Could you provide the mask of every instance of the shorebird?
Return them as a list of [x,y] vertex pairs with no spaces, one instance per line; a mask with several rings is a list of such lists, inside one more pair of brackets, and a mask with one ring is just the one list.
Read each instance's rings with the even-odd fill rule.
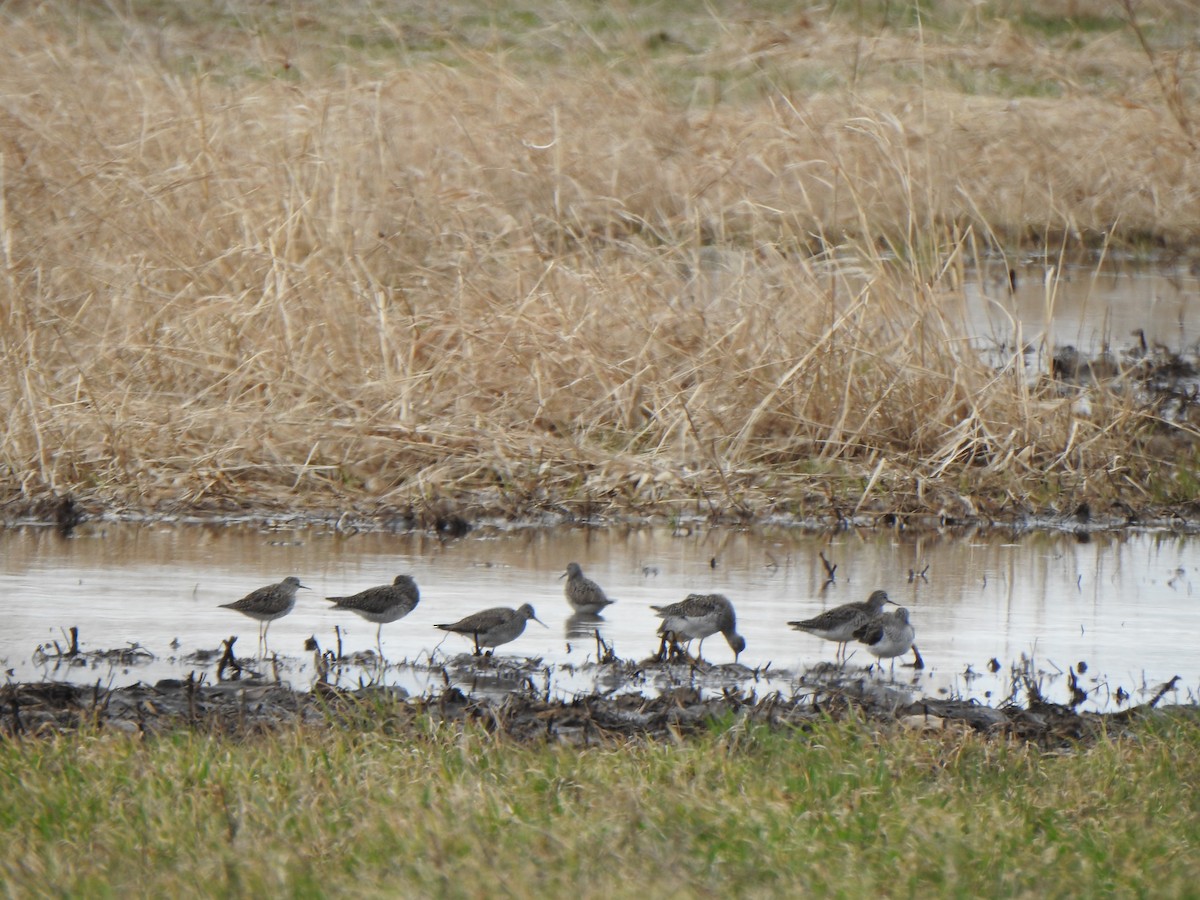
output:
[[351,610],[369,621],[377,624],[377,648],[382,658],[381,639],[382,624],[397,621],[412,612],[419,603],[419,588],[411,575],[397,575],[392,584],[369,588],[353,595],[325,598],[335,604],[333,608]]
[[294,608],[296,591],[301,588],[308,589],[296,576],[289,576],[279,583],[266,586],[255,590],[239,600],[219,606],[240,612],[259,621],[259,645],[266,651],[266,634],[272,621],[289,613]]
[[843,662],[847,643],[855,638],[855,632],[881,613],[884,604],[893,603],[883,589],[872,592],[866,601],[849,603],[835,607],[807,620],[788,622],[793,629],[806,632],[838,644],[836,659]]
[[584,576],[578,563],[572,562],[567,565],[565,573],[559,578],[568,578],[564,590],[565,596],[576,613],[596,614],[615,601],[607,598],[604,591],[598,584]]
[[915,630],[909,620],[909,611],[903,606],[889,614],[880,614],[856,630],[854,636],[857,640],[866,645],[869,652],[879,659],[890,657],[894,671],[894,658],[906,653],[910,648],[914,648]]
[[472,614],[454,623],[435,625],[439,629],[469,636],[474,640],[476,656],[480,655],[482,646],[493,648],[512,641],[523,633],[527,620],[532,619],[547,628],[544,622],[537,618],[532,606],[527,603],[515,610],[507,607],[496,607]]
[[663,619],[657,633],[675,640],[682,639],[688,642],[697,638],[701,641],[696,655],[699,660],[704,638],[718,632],[723,634],[735,654],[735,662],[746,645],[744,638],[736,631],[736,615],[732,604],[727,597],[719,594],[691,594],[682,601],[662,607],[651,607],[658,616]]

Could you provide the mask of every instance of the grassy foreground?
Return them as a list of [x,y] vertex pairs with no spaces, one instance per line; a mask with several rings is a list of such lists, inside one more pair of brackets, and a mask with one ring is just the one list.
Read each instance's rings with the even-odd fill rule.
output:
[[1056,268],[1083,253],[1132,255],[1192,247],[1200,230],[1193,3],[1183,2],[780,3],[457,3],[181,2],[81,4],[53,0],[0,7],[0,498],[13,509],[67,492],[94,506],[222,511],[256,506],[377,512],[475,504],[518,515],[545,510],[724,514],[914,511],[959,516],[1077,508],[1182,509],[1198,498],[1196,428],[1125,391],[1097,388],[1084,404],[1021,367],[984,364],[963,321],[964,283],[978,269],[1003,303],[1008,265],[1030,252]]
[[856,896],[1188,896],[1200,874],[1200,794],[1184,787],[1200,779],[1200,719],[1178,711],[1157,715],[1134,732],[1056,754],[971,734],[881,731],[860,721],[826,722],[797,732],[727,724],[680,744],[634,743],[582,750],[559,746],[517,746],[484,733],[417,722],[400,730],[302,728],[242,741],[183,730],[143,741],[126,735],[77,733],[0,744],[0,880],[8,896],[36,895],[548,896],[797,895],[799,891]]

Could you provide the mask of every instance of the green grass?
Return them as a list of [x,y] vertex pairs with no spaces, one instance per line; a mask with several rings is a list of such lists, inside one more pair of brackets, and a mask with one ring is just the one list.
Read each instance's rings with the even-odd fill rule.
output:
[[1127,27],[1127,23],[1122,17],[1115,15],[1045,15],[1035,10],[1027,9],[1019,15],[1017,20],[1022,28],[1034,33],[1049,36],[1075,36],[1081,34],[1118,32]]
[[380,706],[368,722],[345,728],[298,728],[270,736],[238,739],[184,731],[146,740],[110,733],[82,733],[0,744],[0,877],[10,894],[137,895],[288,894],[516,896],[755,894],[1009,896],[1186,895],[1200,873],[1200,795],[1186,787],[1200,778],[1200,722],[1194,712],[1163,715],[1125,735],[1050,756],[1027,745],[946,732],[921,734],[856,722],[821,722],[810,730],[771,730],[726,723],[683,743],[633,743],[586,749],[519,745],[481,733],[399,716]]

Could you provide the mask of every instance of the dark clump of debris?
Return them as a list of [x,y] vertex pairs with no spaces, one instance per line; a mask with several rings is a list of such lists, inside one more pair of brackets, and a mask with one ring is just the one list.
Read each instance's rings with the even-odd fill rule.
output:
[[1181,352],[1175,352],[1160,344],[1149,344],[1142,328],[1132,333],[1139,340],[1131,349],[1115,354],[1107,347],[1097,354],[1089,355],[1068,344],[1056,348],[1050,363],[1050,376],[1060,384],[1080,386],[1107,384],[1113,389],[1133,388],[1168,421],[1194,423],[1200,416],[1200,345],[1194,345]]
[[1170,684],[1146,705],[1110,714],[1080,712],[1030,696],[1029,705],[992,708],[960,700],[902,700],[864,682],[838,685],[787,698],[777,691],[761,696],[736,690],[714,693],[683,685],[655,695],[590,693],[567,700],[553,699],[531,687],[498,697],[470,696],[453,685],[420,697],[408,697],[403,689],[372,686],[348,689],[319,684],[311,691],[298,691],[279,683],[238,681],[211,683],[196,676],[111,689],[66,683],[10,684],[0,687],[0,739],[38,737],[84,729],[111,730],[145,736],[186,728],[231,735],[265,734],[296,726],[354,728],[418,734],[429,721],[481,729],[518,743],[556,741],[581,746],[631,740],[677,740],[711,730],[714,724],[738,722],[776,728],[807,729],[824,720],[851,718],[923,730],[954,730],[1027,741],[1048,748],[1076,745],[1116,731],[1150,713]]
[[46,665],[76,667],[96,667],[102,664],[128,667],[145,664],[154,661],[155,657],[151,652],[136,642],[131,642],[126,647],[94,651],[82,651],[79,642],[79,628],[72,626],[65,638],[65,646],[53,641],[37,646],[33,654],[33,661],[39,665]]
[[325,718],[320,708],[312,703],[313,697],[276,684],[217,683],[208,685],[203,678],[190,677],[186,680],[166,679],[152,686],[141,683],[107,690],[99,682],[91,686],[60,682],[6,685],[0,689],[0,735],[7,737],[39,736],[90,728],[145,734],[163,732],[182,727],[194,727],[229,733],[268,732],[297,723],[319,723]]

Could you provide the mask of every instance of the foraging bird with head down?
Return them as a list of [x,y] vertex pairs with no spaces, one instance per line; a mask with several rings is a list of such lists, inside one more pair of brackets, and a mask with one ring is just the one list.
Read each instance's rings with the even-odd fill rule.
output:
[[662,621],[657,633],[663,636],[688,642],[695,638],[701,640],[696,654],[699,660],[704,638],[718,632],[722,633],[735,654],[735,660],[745,648],[746,642],[736,629],[736,615],[731,601],[722,594],[691,594],[682,601],[670,605],[652,608]]

